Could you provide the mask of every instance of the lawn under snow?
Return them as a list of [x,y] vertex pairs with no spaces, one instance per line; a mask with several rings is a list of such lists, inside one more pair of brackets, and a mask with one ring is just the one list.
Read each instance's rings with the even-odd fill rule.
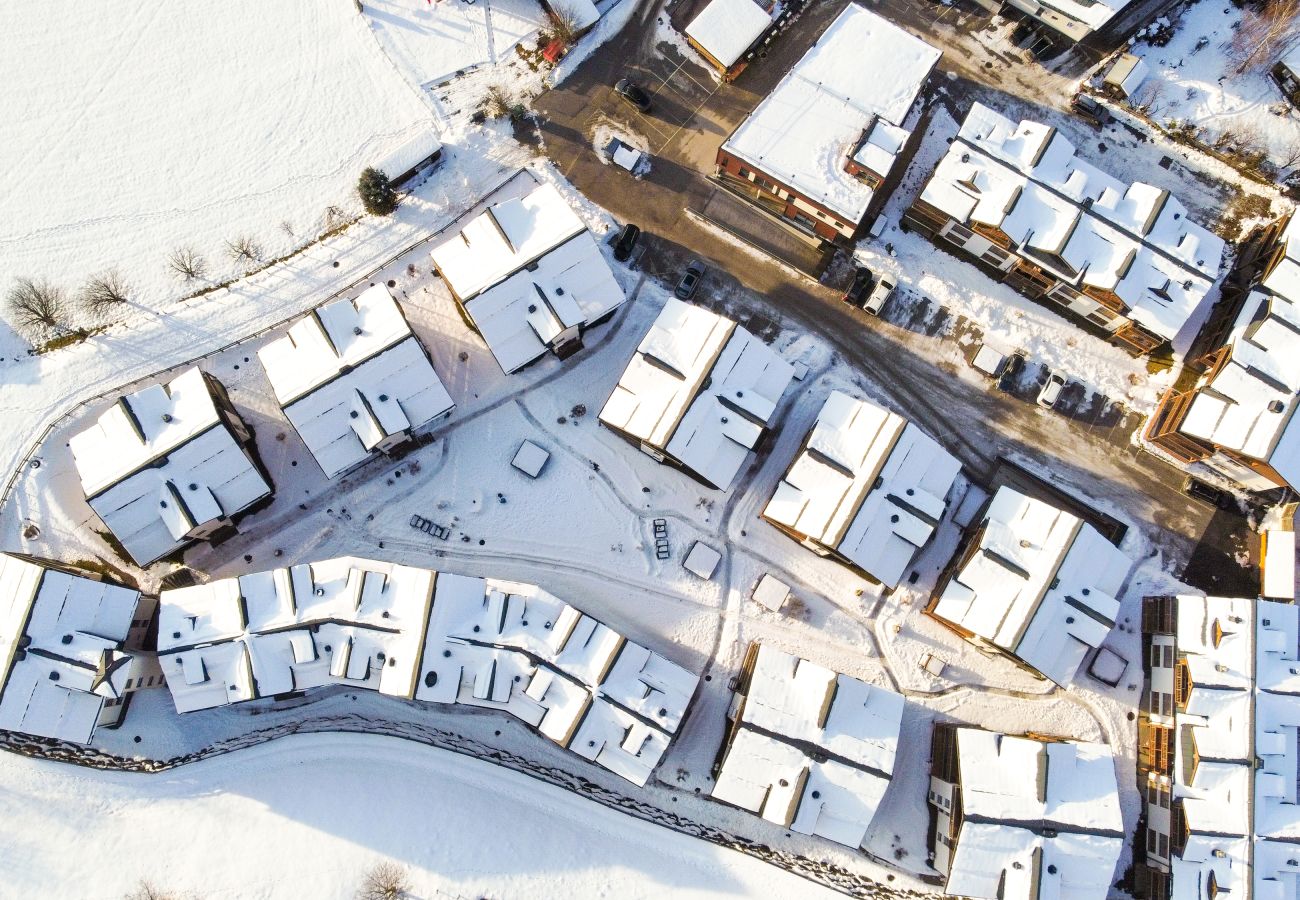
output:
[[[418,90],[403,79],[377,45],[354,5],[344,0],[229,0],[163,4],[136,2],[80,5],[55,19],[44,4],[8,3],[0,7],[0,34],[5,34],[5,51],[0,57],[0,117],[6,124],[0,152],[0,253],[5,281],[16,276],[44,277],[73,291],[89,275],[116,266],[136,290],[135,300],[149,309],[186,290],[166,268],[167,255],[177,245],[188,244],[207,258],[214,280],[235,273],[223,244],[246,234],[258,242],[268,258],[280,255],[320,233],[329,204],[353,211],[358,173],[428,125],[432,111]],[[0,357],[26,349],[8,335],[0,344]]]
[[[1300,153],[1300,112],[1288,103],[1268,72],[1276,58],[1262,59],[1259,65],[1242,74],[1237,73],[1239,62],[1230,44],[1241,20],[1241,9],[1227,0],[1198,0],[1174,22],[1175,34],[1167,46],[1157,47],[1138,41],[1131,50],[1146,60],[1152,70],[1131,101],[1136,105],[1146,107],[1147,114],[1163,124],[1172,119],[1189,122],[1203,130],[1203,139],[1212,144],[1218,136],[1230,133],[1241,143],[1264,150],[1274,162],[1285,167],[1295,167],[1294,154]],[[1294,27],[1300,33],[1300,21]]]
[[157,775],[112,773],[0,754],[0,860],[7,895],[118,900],[147,878],[157,889],[207,898],[353,898],[372,865],[391,859],[406,869],[413,897],[776,897],[833,897],[833,892],[756,860],[615,812],[541,781],[464,756],[391,738],[343,734],[299,735]]

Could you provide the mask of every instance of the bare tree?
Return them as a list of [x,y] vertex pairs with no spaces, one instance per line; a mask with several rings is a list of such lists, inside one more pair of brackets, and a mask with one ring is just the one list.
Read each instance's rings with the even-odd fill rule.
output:
[[87,280],[81,290],[79,297],[81,303],[88,309],[94,311],[126,302],[131,292],[130,286],[116,269],[110,269]]
[[235,262],[245,261],[250,262],[256,262],[262,260],[263,252],[261,247],[251,236],[243,235],[232,241],[226,241],[225,246],[228,253]]
[[287,235],[291,237],[295,236],[294,228],[291,222],[287,218],[280,223],[281,230]]
[[579,35],[577,12],[570,6],[561,2],[550,2],[548,16],[550,20],[554,37],[566,47],[572,46],[577,40]]
[[326,207],[325,212],[325,222],[327,230],[331,230],[343,221],[345,217],[344,211],[338,205],[331,205]]
[[16,325],[28,329],[65,329],[64,318],[66,310],[66,298],[62,289],[44,280],[38,281],[20,276],[7,294],[7,306]]
[[1293,24],[1300,12],[1300,0],[1259,0],[1259,3],[1243,5],[1241,23],[1229,45],[1239,61],[1235,74],[1241,74],[1250,69],[1270,61],[1295,39],[1292,33]]
[[201,279],[206,276],[207,268],[206,259],[191,247],[183,246],[173,250],[168,258],[168,264],[175,274],[185,280]]
[[367,873],[357,894],[358,900],[398,900],[407,895],[410,887],[406,872],[403,868],[394,863],[385,861],[377,864]]
[[1130,106],[1154,118],[1168,105],[1159,103],[1165,92],[1165,83],[1157,79],[1148,79],[1129,97],[1128,101]]
[[1278,162],[1282,169],[1291,169],[1300,164],[1300,135],[1292,134],[1278,150]]

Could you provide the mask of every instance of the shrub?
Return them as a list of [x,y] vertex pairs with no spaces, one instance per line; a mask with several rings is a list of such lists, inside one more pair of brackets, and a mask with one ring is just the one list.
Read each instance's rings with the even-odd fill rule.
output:
[[554,37],[566,47],[572,46],[578,38],[577,15],[573,8],[561,2],[551,2],[548,16]]
[[368,213],[375,215],[389,215],[397,208],[397,196],[387,176],[377,169],[371,167],[364,170],[360,177],[357,190],[364,207]]

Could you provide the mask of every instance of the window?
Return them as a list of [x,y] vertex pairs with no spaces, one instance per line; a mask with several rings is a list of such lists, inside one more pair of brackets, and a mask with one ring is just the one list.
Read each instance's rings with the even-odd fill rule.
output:
[[815,212],[817,216],[822,219],[826,219],[827,217],[825,213],[819,210]]
[[1174,647],[1171,645],[1165,645],[1163,648],[1163,665],[1167,668],[1173,668],[1174,664]]
[[752,173],[748,169],[744,167],[740,167],[738,171],[739,177],[743,178],[748,179],[752,178]]
[[1155,853],[1158,846],[1158,833],[1153,829],[1147,829],[1147,835],[1146,848],[1148,853]]
[[1158,835],[1158,842],[1159,846],[1158,853],[1160,857],[1165,858],[1169,856],[1169,841],[1168,836],[1162,833]]
[[1162,665],[1162,655],[1161,646],[1152,643],[1150,650],[1150,666],[1153,668],[1160,668]]
[[1004,264],[1010,257],[1008,253],[999,247],[991,246],[981,256],[982,260],[998,267]]

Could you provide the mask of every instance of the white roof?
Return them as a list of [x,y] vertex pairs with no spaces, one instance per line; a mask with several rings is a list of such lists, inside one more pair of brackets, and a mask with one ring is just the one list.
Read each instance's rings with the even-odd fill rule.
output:
[[71,438],[69,443],[88,503],[137,563],[144,566],[185,545],[189,533],[214,520],[239,513],[271,492],[270,486],[220,416],[209,384],[199,368],[190,368],[166,384],[156,384],[120,398],[89,427]]
[[895,126],[902,126],[924,83],[940,58],[940,51],[859,5],[849,4],[828,27],[813,46],[723,144],[723,150],[743,160],[855,224],[863,218],[873,195],[872,188],[845,172],[845,161],[876,115]]
[[1266,461],[1291,484],[1300,484],[1300,426],[1294,425],[1294,413],[1300,398],[1300,305],[1284,296],[1256,290],[1248,296],[1228,338],[1229,357],[1226,363],[1201,384],[1179,429],[1183,433],[1234,450],[1246,456]]
[[711,579],[721,559],[721,554],[715,549],[700,541],[696,541],[683,563],[684,568],[701,578],[707,580]]
[[[729,746],[712,793],[714,797],[749,810],[800,833],[819,835],[852,847],[859,847],[892,777],[905,700],[901,696],[764,645],[759,645],[734,739]],[[808,754],[811,747],[819,749],[817,760]]]
[[423,655],[423,669],[415,699],[447,703],[465,703],[507,712],[535,728],[546,737],[636,783],[644,784],[668,747],[698,683],[698,677],[648,649],[634,643],[536,586],[440,573]]
[[772,23],[771,15],[752,0],[711,0],[687,27],[685,33],[721,65],[728,68],[735,64]]
[[790,587],[769,573],[764,573],[752,593],[752,598],[762,606],[774,612],[778,612],[789,598],[790,594]]
[[341,299],[322,306],[290,327],[288,333],[257,351],[279,402],[327,477],[334,477],[368,459],[382,443],[397,435],[406,435],[451,410],[454,404],[424,350],[386,287],[376,284],[354,299]]
[[637,350],[599,416],[600,421],[670,455],[721,491],[729,488],[764,429],[772,423],[778,403],[793,377],[793,367],[766,345],[725,317],[671,297]]
[[[961,801],[965,818],[950,865],[946,887],[947,894],[986,898],[1072,897],[1078,900],[1102,900],[1106,897],[1123,844],[1123,826],[1114,761],[1110,749],[1103,744],[1065,741],[1044,741],[995,733],[973,728],[958,728],[956,734]],[[1041,867],[1034,869],[1033,852],[1041,852]],[[1040,885],[1036,896],[1030,888],[1036,881]],[[1004,893],[998,894],[999,883],[1005,879]]]
[[555,187],[549,183],[540,185],[529,194],[492,205],[431,251],[434,265],[456,296],[464,302],[522,269],[585,230],[585,225]]
[[138,591],[47,568],[34,561],[0,553],[0,729],[80,743],[89,743],[105,700],[119,697],[121,688],[111,674],[129,661],[129,656],[120,650],[134,619],[140,595]]
[[785,526],[838,553],[889,587],[896,587],[921,548],[928,542],[946,509],[948,497],[960,469],[960,462],[909,421],[875,404],[835,391],[827,398],[800,454],[795,458],[763,512],[764,517]]
[[160,596],[158,648],[162,667],[179,713],[329,684],[341,684],[407,698],[412,697],[432,601],[435,573],[428,570],[367,559],[344,557],[163,591]]
[[388,153],[375,167],[391,180],[399,178],[439,151],[442,146],[435,128],[431,124],[422,128],[412,137],[405,140]]
[[512,460],[512,466],[532,478],[537,478],[550,458],[550,453],[545,449],[529,440],[523,440]]
[[[1258,840],[1254,846],[1253,899],[1258,900],[1296,900],[1300,895],[1300,848],[1296,844],[1269,840]],[[1238,885],[1245,880],[1245,868],[1235,859],[1237,863],[1233,879],[1218,878],[1216,866],[1216,880],[1219,885],[1226,886],[1228,890],[1240,893]],[[1224,864],[1216,860],[1220,867]]]
[[1100,646],[1114,624],[1119,609],[1118,595],[1133,562],[1078,517],[1002,486],[989,504],[978,548],[945,587],[932,612],[1014,655],[1058,684],[1069,684],[1089,649]]
[[1263,572],[1262,596],[1280,600],[1295,600],[1296,544],[1295,532],[1276,529],[1269,529],[1264,532],[1264,557],[1261,564]]
[[542,356],[567,329],[583,326],[605,315],[625,301],[625,295],[591,234],[584,230],[548,252],[528,268],[517,272],[466,301],[465,308],[504,372],[510,374]]
[[[1232,897],[1248,895],[1250,844],[1248,839],[1217,835],[1192,834],[1188,839],[1182,853],[1171,855],[1170,900],[1211,900],[1209,886],[1211,873],[1220,890]],[[1255,894],[1259,900],[1264,900],[1265,895]]]
[[1188,219],[1186,208],[1168,193],[1140,181],[1127,186],[1079,158],[1073,145],[1052,127],[1025,119],[1017,124],[976,102],[920,197],[963,224],[980,224],[1000,229],[1018,246],[1018,251],[1070,286],[1113,292],[1129,307],[1127,316],[1163,338],[1172,339],[1198,307],[1217,278],[1224,248],[1223,240]]

